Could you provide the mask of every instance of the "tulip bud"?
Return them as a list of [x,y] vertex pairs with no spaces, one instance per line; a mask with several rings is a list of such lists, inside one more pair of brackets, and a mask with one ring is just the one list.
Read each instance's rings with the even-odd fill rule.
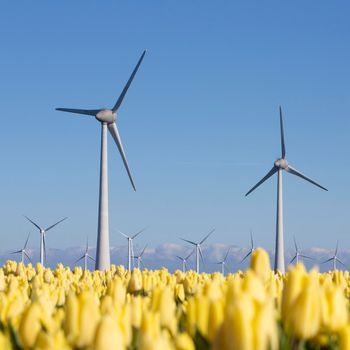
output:
[[250,267],[261,279],[264,283],[268,280],[269,277],[271,272],[270,259],[268,253],[264,250],[260,248],[257,248],[252,254],[251,260]]
[[94,349],[97,350],[116,349],[121,350],[126,349],[124,342],[123,335],[121,331],[117,321],[110,315],[105,315],[101,320],[98,326],[96,331],[96,335],[94,341]]
[[24,313],[21,320],[19,328],[19,334],[21,342],[24,348],[32,348],[35,343],[37,337],[41,329],[41,310],[38,304],[34,302],[28,308]]
[[191,338],[187,333],[182,333],[178,335],[175,340],[175,344],[176,350],[195,350],[195,346],[192,339]]

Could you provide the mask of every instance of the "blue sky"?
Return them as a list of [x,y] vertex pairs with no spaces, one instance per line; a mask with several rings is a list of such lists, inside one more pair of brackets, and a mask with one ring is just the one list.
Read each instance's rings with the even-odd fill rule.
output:
[[48,235],[48,246],[61,249],[83,245],[87,234],[94,246],[96,240],[100,133],[98,122],[93,119],[55,112],[54,107],[98,108],[113,105],[143,49],[149,50],[120,111],[119,127],[138,191],[133,192],[114,144],[109,139],[109,159],[111,244],[117,246],[125,243],[117,231],[135,232],[145,226],[150,227],[140,239],[140,245],[147,243],[152,247],[171,242],[180,243],[179,236],[199,239],[215,227],[216,231],[210,241],[248,247],[250,228],[254,231],[257,244],[272,250],[274,243],[275,223],[276,177],[246,199],[244,195],[270,168],[280,153],[278,115],[278,105],[283,105],[288,160],[297,168],[329,188],[329,194],[286,174],[284,182],[286,247],[291,247],[294,234],[302,246],[333,248],[338,238],[343,249],[350,248],[349,227],[350,189],[349,185],[350,75],[349,21],[350,5],[345,1],[223,1],[219,3],[212,1],[65,1],[56,2],[38,1],[31,3],[6,2],[0,5],[0,32],[1,46],[0,85],[1,106],[0,153],[1,168],[0,237],[4,250],[20,246],[30,231],[32,248],[37,249],[39,237],[22,215],[27,215],[46,226],[65,216],[70,218]]

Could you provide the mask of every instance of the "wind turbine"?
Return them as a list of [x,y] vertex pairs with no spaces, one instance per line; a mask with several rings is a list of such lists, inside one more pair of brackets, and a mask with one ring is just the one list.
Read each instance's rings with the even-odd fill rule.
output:
[[251,245],[251,247],[249,251],[246,255],[241,261],[240,263],[242,264],[248,257],[252,255],[255,250],[253,237],[252,232],[253,231],[250,231]]
[[122,143],[116,123],[117,119],[117,113],[145,55],[146,51],[144,51],[119,97],[112,109],[108,109],[104,108],[92,110],[64,108],[56,108],[56,110],[84,115],[93,116],[101,123],[101,147],[100,170],[99,204],[98,221],[97,245],[96,254],[96,264],[95,266],[97,270],[107,270],[110,266],[109,226],[108,192],[108,170],[107,147],[107,131],[108,129],[117,146],[133,188],[136,192],[136,188],[128,164]]
[[140,269],[140,262],[145,269],[145,266],[143,262],[142,257],[144,253],[146,248],[147,248],[147,245],[146,245],[140,254],[133,257],[133,258],[137,260],[137,268]]
[[225,259],[221,261],[214,264],[221,265],[221,271],[222,275],[225,275],[225,269],[227,270],[226,264],[229,253],[230,253],[231,247],[230,247],[227,252],[224,258]]
[[29,240],[30,234],[28,234],[28,236],[26,240],[25,244],[22,249],[19,249],[21,250],[11,252],[10,254],[19,254],[20,252],[21,256],[21,262],[24,263],[24,257],[26,256],[31,263],[31,261],[30,256],[28,254],[26,250],[27,245]]
[[281,144],[282,153],[281,158],[277,159],[274,164],[272,168],[263,179],[258,182],[246,195],[247,196],[260,186],[262,184],[276,173],[278,173],[277,192],[277,210],[276,233],[275,260],[275,271],[280,271],[281,273],[285,273],[284,244],[283,219],[283,209],[282,186],[282,172],[286,171],[291,174],[297,176],[328,192],[328,190],[311,179],[307,177],[293,167],[289,164],[286,158],[286,152],[284,135],[283,120],[282,111],[281,107],[279,108],[280,114],[280,122]]
[[196,272],[199,273],[199,255],[201,258],[203,263],[203,256],[201,248],[201,246],[209,237],[215,230],[214,228],[212,231],[210,231],[208,235],[203,238],[200,242],[195,242],[185,239],[182,238],[180,239],[191,244],[195,246],[196,248]]
[[178,259],[182,261],[182,272],[186,272],[187,266],[187,262],[189,258],[193,255],[194,251],[193,249],[190,254],[187,256],[186,257],[176,256]]
[[83,256],[76,260],[74,264],[76,264],[82,260],[84,259],[84,268],[85,272],[87,270],[88,260],[89,259],[90,259],[95,262],[96,262],[96,260],[88,254],[89,247],[88,243],[88,239],[87,237],[86,248]]
[[333,270],[336,270],[337,268],[336,263],[338,262],[344,267],[347,269],[347,266],[339,259],[337,255],[338,253],[338,242],[339,244],[338,240],[337,243],[334,255],[329,259],[321,263],[321,264],[325,264],[325,263],[333,261]]
[[46,233],[62,222],[68,218],[66,217],[64,218],[52,225],[45,229],[44,229],[37,224],[29,218],[26,216],[24,217],[30,222],[39,230],[40,234],[40,262],[43,266],[44,264],[44,256],[46,260]]
[[147,229],[145,228],[144,228],[132,236],[129,236],[124,233],[120,231],[118,232],[121,234],[128,240],[128,253],[127,257],[128,265],[128,270],[130,271],[131,269],[132,259],[134,255],[133,244],[133,240],[140,234]]
[[300,259],[300,258],[311,259],[309,260],[314,260],[314,259],[308,256],[301,254],[300,249],[299,251],[298,246],[295,238],[294,236],[295,253],[294,257],[293,258],[290,262],[291,265],[295,260],[297,265],[298,264]]

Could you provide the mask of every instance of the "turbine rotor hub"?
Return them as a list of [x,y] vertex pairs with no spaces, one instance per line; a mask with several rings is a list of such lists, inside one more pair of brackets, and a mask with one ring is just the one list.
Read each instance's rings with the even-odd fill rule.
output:
[[281,158],[281,159],[276,160],[274,164],[275,164],[275,166],[281,169],[285,169],[284,170],[288,168],[288,163],[286,159]]
[[105,109],[103,110],[102,110],[96,114],[96,119],[101,122],[104,122],[108,124],[114,123],[116,120],[116,113],[109,109]]

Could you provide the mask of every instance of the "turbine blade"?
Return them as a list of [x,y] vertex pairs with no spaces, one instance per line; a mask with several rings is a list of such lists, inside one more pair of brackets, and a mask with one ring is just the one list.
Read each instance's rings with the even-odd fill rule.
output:
[[297,255],[296,254],[290,262],[291,265],[296,259]]
[[126,238],[128,238],[126,239],[132,238],[128,236],[122,232],[118,230],[118,232]]
[[122,103],[125,96],[134,78],[145,55],[146,51],[147,50],[144,50],[140,58],[131,75],[117,101],[112,110],[114,112],[116,112],[119,108]]
[[92,261],[96,262],[96,260],[91,256],[87,254],[87,257],[91,259]]
[[240,263],[242,264],[251,254],[251,250],[242,260]]
[[336,249],[335,252],[335,256],[337,256],[338,252],[339,245],[339,241],[337,241]]
[[27,237],[27,239],[23,248],[23,250],[25,250],[27,246],[29,240],[30,234],[30,232]]
[[182,240],[196,246],[198,244],[192,241],[190,241],[186,239],[180,238]]
[[267,180],[272,176],[278,171],[278,169],[275,165],[267,174],[264,178],[257,183],[252,189],[247,192],[245,196],[247,196],[251,193]]
[[22,250],[17,250],[19,251],[15,251],[8,253],[11,254],[17,254],[22,252]]
[[146,244],[140,255],[140,259],[142,257],[144,253],[146,248],[147,248],[147,246]]
[[33,221],[26,216],[24,217],[29,221],[36,227],[41,231],[42,230],[40,226],[38,225]]
[[145,269],[146,267],[142,259],[140,259],[140,262],[143,268]]
[[339,259],[336,260],[341,264],[341,265],[347,269],[349,268]]
[[136,237],[147,229],[147,227],[144,228],[131,237],[132,239],[136,238]]
[[87,254],[89,248],[88,245],[88,238],[87,236],[86,247],[85,253]]
[[45,264],[47,259],[46,246],[46,239],[45,232],[43,238],[43,244],[44,254]]
[[124,150],[122,143],[117,127],[115,123],[112,123],[108,125],[108,128],[118,148],[119,152],[121,156],[125,167],[132,186],[135,192],[136,190],[136,189],[128,163]]
[[279,109],[280,113],[280,124],[281,140],[282,158],[285,159],[286,153],[285,143],[284,134],[283,118],[282,109],[280,105]]
[[323,264],[333,261],[334,258],[333,257],[325,261],[321,262],[321,264]]
[[299,256],[306,259],[315,260],[314,258],[301,254],[299,254]]
[[204,263],[203,255],[202,252],[200,244],[198,247],[201,259],[202,263]]
[[90,110],[80,109],[62,108],[57,108],[54,110],[59,111],[68,112],[70,113],[86,115],[92,116],[96,116],[97,113],[101,111],[102,110]]
[[298,247],[296,241],[295,236],[293,236],[294,243],[296,252],[298,252]]
[[177,258],[182,261],[186,260],[185,259],[181,257],[176,255],[176,259]]
[[250,231],[251,245],[251,249],[254,249],[254,243],[252,231]]
[[28,252],[24,251],[25,256],[27,257],[30,262],[31,264],[32,262],[32,261],[30,257],[27,253]]
[[52,225],[46,229],[45,228],[45,232],[47,232],[59,224],[69,218],[67,217],[64,218]]
[[327,189],[311,179],[306,176],[291,166],[289,164],[288,166],[285,170],[291,174],[292,174],[301,178],[324,190],[327,191],[329,190]]
[[75,264],[79,262],[84,259],[85,255],[83,255],[83,256],[76,260],[74,263]]
[[206,238],[202,239],[202,241],[200,241],[199,245],[200,243],[200,245],[204,243],[215,230],[214,228],[212,231],[210,231],[208,235],[204,237]]
[[185,258],[186,261],[194,254],[195,250],[193,249],[189,255]]
[[223,262],[227,263],[226,262],[226,261],[230,252],[231,248],[231,246],[228,250]]

